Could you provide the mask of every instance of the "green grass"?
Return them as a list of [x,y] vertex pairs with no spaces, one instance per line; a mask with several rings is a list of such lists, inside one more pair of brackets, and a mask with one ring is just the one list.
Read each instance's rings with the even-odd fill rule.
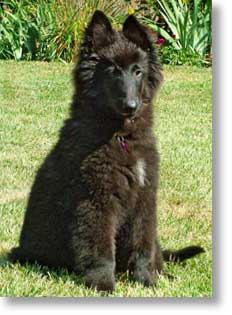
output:
[[[158,200],[160,240],[163,248],[178,248],[192,244],[198,244],[206,248],[206,253],[179,265],[165,265],[165,272],[173,275],[177,278],[172,282],[165,277],[160,277],[155,290],[129,282],[126,275],[117,278],[116,290],[111,296],[120,297],[212,297],[212,247],[211,228],[212,224],[211,201],[211,188],[212,184],[211,169],[211,69],[187,67],[166,67],[164,71],[165,80],[158,97],[155,107],[155,127],[161,159],[160,186]],[[11,265],[6,258],[6,253],[17,244],[26,204],[28,193],[37,169],[47,153],[56,141],[63,120],[68,114],[73,92],[71,74],[72,66],[56,63],[0,61],[0,188],[0,296],[101,296],[96,291],[85,288],[81,279],[65,270],[54,271],[35,265]]]

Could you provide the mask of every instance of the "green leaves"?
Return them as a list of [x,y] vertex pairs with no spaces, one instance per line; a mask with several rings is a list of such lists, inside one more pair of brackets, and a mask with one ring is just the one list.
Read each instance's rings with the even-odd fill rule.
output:
[[[19,1],[15,0],[3,1],[4,4],[0,7],[0,59],[33,60],[60,60],[66,62],[72,61],[77,54],[83,31],[91,15],[97,8],[103,10],[110,18],[116,30],[123,21],[128,13],[128,2],[121,0],[82,0],[78,1],[72,0],[38,0],[34,1],[24,0]],[[188,59],[192,56],[201,58],[203,64],[210,53],[212,39],[211,32],[211,0],[147,0],[147,6],[157,12],[168,27],[164,29],[156,25],[151,15],[147,14],[141,18],[150,28],[158,32],[160,36],[166,40],[167,45],[178,59],[178,54],[183,61],[185,53]],[[171,59],[168,55],[168,51],[166,48],[165,55],[165,60]]]
[[111,16],[113,21],[120,20],[122,16],[126,14],[127,10],[126,4],[120,0],[82,0],[78,1],[72,0],[38,0],[34,1],[24,0],[19,1],[13,0],[11,1],[4,1],[2,6],[0,6],[0,59],[33,60],[44,60],[49,61],[57,59],[66,62],[71,62],[76,55],[82,36],[82,32],[86,26],[89,19],[96,8],[101,9]]
[[[154,24],[154,21],[148,18],[144,18],[144,20],[153,30],[158,31],[160,35],[166,39],[175,49],[187,51],[191,51],[197,53],[203,58],[209,51],[212,42],[211,27],[211,1],[209,0],[204,1],[196,0],[189,1],[177,0],[157,0],[159,7],[159,13],[166,23],[168,27],[167,31]],[[175,34],[175,40],[171,37]],[[153,0],[148,2],[152,5]]]

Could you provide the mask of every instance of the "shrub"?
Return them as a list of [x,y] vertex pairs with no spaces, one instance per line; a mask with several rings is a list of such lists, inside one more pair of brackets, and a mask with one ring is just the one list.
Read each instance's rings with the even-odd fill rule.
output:
[[69,62],[75,57],[81,38],[81,34],[94,10],[100,9],[112,16],[112,20],[117,22],[122,14],[126,12],[127,5],[121,0],[82,0],[78,1],[72,0],[38,0],[34,1],[24,0],[19,1],[15,0],[3,1],[0,10],[0,59],[6,59],[13,58],[17,60],[25,59],[28,60],[52,60],[56,59]]
[[190,50],[188,51],[181,50],[177,50],[173,47],[170,45],[164,45],[159,48],[159,53],[161,61],[164,64],[177,65],[184,65],[182,64],[200,67],[206,66],[210,66],[211,65],[211,61],[206,59],[206,58],[203,59],[198,53]]
[[32,1],[28,0],[11,0],[9,1],[0,1],[0,59],[33,60],[58,60],[69,62],[75,58],[81,40],[82,32],[94,10],[98,9],[102,10],[109,16],[111,16],[111,21],[116,29],[118,29],[128,13],[132,13],[136,12],[136,16],[143,22],[144,22],[154,31],[158,32],[159,36],[157,44],[160,46],[160,54],[163,63],[207,65],[211,64],[211,0],[137,0],[133,1],[133,8],[130,6],[132,2],[128,0],[46,0],[36,0]]
[[[212,39],[211,30],[211,0],[205,0],[204,1],[198,0],[157,0],[156,7],[159,6],[159,13],[165,22],[166,22],[167,28],[162,28],[155,23],[152,19],[145,17],[143,19],[148,25],[152,29],[165,39],[167,44],[172,45],[171,51],[180,56],[188,58],[188,56],[195,56],[202,59],[203,64],[206,56],[209,56],[210,52]],[[168,49],[166,48],[161,50],[162,53],[167,56]],[[154,2],[151,0],[147,0],[152,6]]]

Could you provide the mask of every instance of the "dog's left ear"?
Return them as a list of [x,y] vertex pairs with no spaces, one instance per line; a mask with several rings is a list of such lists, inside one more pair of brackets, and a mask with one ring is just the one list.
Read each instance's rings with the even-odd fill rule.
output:
[[87,28],[86,32],[87,34],[91,39],[93,46],[96,50],[103,48],[110,44],[112,40],[113,30],[110,22],[106,16],[102,11],[98,10],[96,10]]
[[123,25],[123,32],[126,37],[131,41],[141,48],[145,51],[150,50],[152,47],[152,43],[147,28],[142,25],[138,22],[138,20],[133,16],[135,15],[130,15],[125,21]]

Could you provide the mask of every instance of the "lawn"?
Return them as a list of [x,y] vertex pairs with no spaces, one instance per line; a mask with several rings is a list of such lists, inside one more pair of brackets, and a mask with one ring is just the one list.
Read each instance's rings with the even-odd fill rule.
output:
[[[167,277],[161,276],[155,289],[145,288],[138,284],[129,282],[126,275],[117,276],[116,290],[111,297],[212,297],[212,221],[211,196],[212,192],[211,157],[211,69],[197,68],[180,66],[180,67],[164,67],[164,82],[155,105],[155,123],[154,130],[157,136],[161,160],[160,185],[158,200],[159,235],[162,247],[174,249],[197,243],[205,248],[207,252],[182,264],[165,264],[165,272],[175,276],[175,280],[171,281]],[[64,118],[68,116],[73,93],[71,71],[73,66],[57,63],[0,61],[0,228],[0,296],[70,296],[74,297],[101,296],[98,292],[85,288],[82,279],[64,270],[50,270],[37,265],[11,265],[6,258],[6,254],[12,247],[17,245],[28,195],[37,169],[47,153],[55,143]]]

